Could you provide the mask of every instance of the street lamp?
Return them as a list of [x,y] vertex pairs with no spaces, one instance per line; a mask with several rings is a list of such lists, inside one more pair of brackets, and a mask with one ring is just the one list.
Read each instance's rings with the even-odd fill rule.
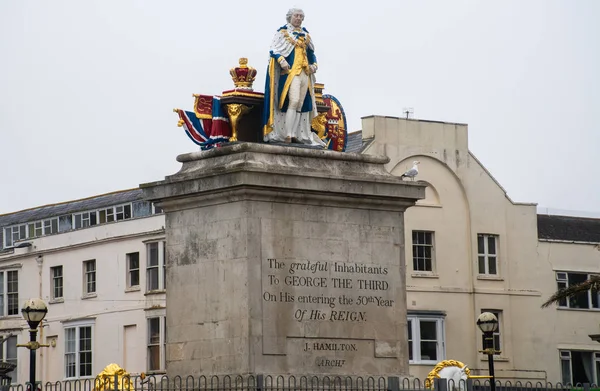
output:
[[18,347],[27,347],[30,351],[30,391],[36,391],[36,382],[35,378],[36,374],[36,356],[35,351],[41,347],[46,347],[49,345],[42,345],[36,341],[37,333],[37,329],[40,323],[44,318],[48,310],[46,304],[40,299],[34,299],[36,298],[27,300],[24,304],[21,311],[24,318],[27,322],[30,328],[29,332],[30,334],[30,341],[26,344],[19,344]]
[[494,314],[489,312],[484,312],[477,318],[477,325],[483,333],[484,337],[484,343],[483,350],[479,351],[482,353],[487,354],[488,358],[491,391],[496,391],[495,384],[494,365],[493,361],[494,355],[501,352],[494,349],[493,334],[498,328],[498,320]]

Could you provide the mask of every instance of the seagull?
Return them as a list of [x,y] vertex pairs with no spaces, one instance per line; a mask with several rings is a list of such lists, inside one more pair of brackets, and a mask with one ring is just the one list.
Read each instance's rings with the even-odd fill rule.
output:
[[405,172],[405,173],[401,175],[400,179],[402,179],[405,177],[411,178],[414,182],[414,178],[418,175],[418,164],[420,164],[420,162],[418,161],[413,161],[413,167],[409,170]]

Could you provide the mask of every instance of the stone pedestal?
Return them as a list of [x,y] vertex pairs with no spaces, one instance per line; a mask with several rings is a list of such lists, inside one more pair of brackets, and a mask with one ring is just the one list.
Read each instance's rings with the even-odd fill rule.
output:
[[424,196],[425,187],[417,183],[404,182],[384,171],[388,158],[263,144],[241,143],[203,152],[195,152],[179,156],[181,170],[163,181],[141,185],[147,198],[160,203],[166,214],[167,266],[167,372],[169,376],[224,374],[288,374],[399,375],[408,373],[403,211]]

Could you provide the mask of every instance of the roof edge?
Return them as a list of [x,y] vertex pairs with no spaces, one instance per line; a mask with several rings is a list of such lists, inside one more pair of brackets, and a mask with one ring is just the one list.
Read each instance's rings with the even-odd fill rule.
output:
[[393,116],[377,115],[371,114],[373,115],[369,115],[361,117],[361,120],[364,119],[372,118],[377,117],[385,118],[398,119],[409,121],[418,122],[437,123],[453,125],[466,126],[469,124],[465,123],[456,122],[442,121],[430,120],[422,119],[410,118]]
[[2,214],[0,214],[0,218],[1,217],[9,216],[14,214],[33,210],[37,209],[50,207],[62,205],[72,203],[83,201],[99,197],[111,195],[136,190],[142,190],[138,187],[134,188],[126,189],[122,190],[118,190],[101,194],[86,197],[78,199],[71,200],[55,203],[32,207]]

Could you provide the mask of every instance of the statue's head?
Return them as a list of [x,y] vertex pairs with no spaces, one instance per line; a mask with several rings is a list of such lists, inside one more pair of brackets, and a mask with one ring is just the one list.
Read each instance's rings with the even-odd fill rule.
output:
[[304,13],[302,9],[296,8],[292,8],[287,12],[286,17],[287,22],[292,24],[294,27],[298,28],[301,26],[304,19]]

